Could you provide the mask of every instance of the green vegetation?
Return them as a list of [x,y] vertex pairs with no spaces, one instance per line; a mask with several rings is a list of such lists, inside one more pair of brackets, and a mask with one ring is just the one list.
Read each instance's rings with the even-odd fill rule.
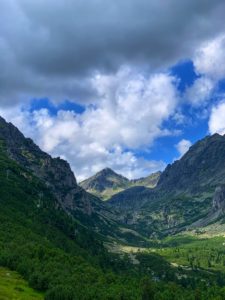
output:
[[0,299],[3,300],[10,300],[14,299],[21,300],[42,300],[44,299],[43,294],[35,291],[31,288],[29,287],[27,282],[21,278],[21,276],[16,272],[11,271],[5,268],[0,267]]

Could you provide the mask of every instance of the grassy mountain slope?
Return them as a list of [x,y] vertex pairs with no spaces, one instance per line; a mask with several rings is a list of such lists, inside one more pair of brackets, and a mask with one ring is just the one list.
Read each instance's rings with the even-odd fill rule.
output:
[[93,176],[79,183],[79,185],[87,191],[99,197],[103,200],[108,200],[112,196],[131,187],[138,186],[144,186],[149,188],[153,188],[157,185],[161,172],[157,172],[150,175],[144,178],[137,179],[133,180],[130,180],[121,175],[118,174],[109,168],[107,168],[102,170]]

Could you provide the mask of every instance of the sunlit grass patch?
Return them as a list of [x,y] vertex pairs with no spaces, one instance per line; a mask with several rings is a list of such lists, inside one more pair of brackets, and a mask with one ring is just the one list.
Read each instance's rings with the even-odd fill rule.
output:
[[44,299],[43,294],[33,290],[33,289],[28,286],[28,283],[19,276],[17,272],[14,272],[9,270],[5,268],[0,267],[0,300],[42,300]]

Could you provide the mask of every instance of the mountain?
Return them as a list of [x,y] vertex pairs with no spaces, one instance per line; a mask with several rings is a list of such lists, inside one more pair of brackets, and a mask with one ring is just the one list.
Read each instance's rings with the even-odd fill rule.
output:
[[[219,296],[224,294],[224,288],[225,277],[221,271],[224,267],[223,240],[213,240],[205,251],[208,241],[200,248],[198,243],[197,256],[190,255],[191,251],[196,251],[196,241],[194,240],[192,248],[183,248],[180,252],[178,247],[182,241],[190,246],[190,238],[180,237],[167,240],[150,240],[134,230],[133,224],[126,226],[115,220],[117,216],[114,212],[114,208],[87,192],[77,185],[76,179],[67,162],[59,158],[53,158],[42,150],[29,139],[26,139],[16,127],[0,118],[0,269],[3,282],[7,282],[7,286],[0,284],[0,298],[9,298],[13,295],[19,299],[31,299],[36,296],[46,300],[104,300],[111,299],[115,300],[168,299],[196,299],[200,292],[202,297],[197,299],[223,299]],[[224,186],[220,185],[217,189],[212,201],[212,210],[222,216],[224,212]],[[157,195],[159,188],[151,189],[141,186],[137,186],[125,191],[133,190],[138,195],[145,193]],[[181,259],[182,264],[187,261],[187,268],[182,266],[176,267],[173,262]],[[148,227],[144,230],[140,219],[140,231],[149,236],[151,232]],[[204,267],[208,264],[209,271],[199,267],[201,262]],[[21,279],[18,274],[23,278],[22,287],[19,283]],[[28,285],[39,292],[28,289]],[[128,239],[135,247],[127,244]],[[156,203],[160,210],[161,202]],[[164,199],[155,197],[160,201]],[[138,247],[141,242],[143,247]],[[149,244],[151,248],[146,248]]]
[[104,200],[108,199],[112,196],[122,191],[134,186],[145,186],[151,188],[156,186],[160,176],[161,172],[157,172],[150,175],[144,178],[137,179],[133,180],[130,180],[109,168],[105,168],[93,176],[79,183],[80,186],[87,191],[99,197]]
[[223,177],[225,173],[225,136],[215,134],[211,136],[208,136],[194,144],[184,156],[179,160],[173,163],[173,165],[168,165],[160,178],[158,186],[159,189],[172,190],[177,192],[182,191],[188,192],[192,194],[198,192],[206,191],[208,189],[214,188],[218,185],[224,182]]
[[103,197],[101,198],[106,199],[108,198],[112,195],[126,188],[129,183],[129,180],[121,175],[118,174],[111,169],[109,168],[105,168],[93,176],[81,182],[80,185],[83,188],[87,191],[98,196]]
[[[59,158],[53,158],[42,150],[30,139],[25,138],[21,132],[13,125],[0,118],[0,266],[17,272],[28,282],[31,287],[45,295],[45,300],[92,299],[121,299],[120,294],[125,299],[140,299],[140,279],[142,275],[136,276],[137,268],[130,272],[133,267],[130,260],[125,260],[117,254],[109,253],[104,244],[117,243],[119,238],[125,244],[129,238],[134,242],[145,240],[137,233],[123,226],[114,220],[113,214],[100,199],[88,193],[77,185],[76,179],[67,162]],[[169,268],[168,264],[162,258],[161,262]]]
[[[120,221],[131,225],[140,232],[152,235],[157,235],[173,233],[200,225],[204,226],[217,219],[222,215],[215,211],[219,209],[215,204],[215,198],[215,193],[219,194],[217,189],[225,184],[225,137],[215,133],[215,135],[209,136],[194,144],[182,158],[167,167],[160,177],[157,185],[154,189],[144,188],[131,188],[112,196],[108,203],[112,207],[117,210],[117,214]],[[219,205],[223,206],[225,199],[220,196]],[[225,190],[222,187],[220,191]],[[224,193],[220,192],[221,196]]]
[[[25,138],[21,132],[14,126],[10,123],[6,123],[4,119],[0,118],[0,139],[5,150],[9,158],[18,163],[22,167],[26,169],[25,175],[28,170],[33,176],[38,178],[49,190],[56,199],[56,206],[61,208],[69,215],[76,217],[81,220],[83,218],[82,222],[91,222],[93,227],[94,226],[100,230],[101,225],[99,224],[110,222],[109,214],[110,214],[99,199],[89,194],[85,191],[77,184],[76,179],[67,162],[59,158],[53,158],[45,152],[41,151],[39,147],[33,143],[32,139]],[[12,173],[11,169],[7,169],[6,172],[7,179],[11,177]],[[42,196],[40,193],[39,198],[40,205],[42,205]]]
[[[69,216],[80,222],[83,225],[99,234],[103,235],[103,238],[107,237],[118,239],[118,238],[127,239],[132,238],[138,239],[136,233],[134,236],[132,232],[126,233],[121,226],[116,220],[112,209],[110,209],[97,197],[87,192],[77,184],[76,179],[68,163],[64,160],[60,158],[53,158],[48,154],[44,152],[29,138],[25,138],[21,132],[12,124],[7,122],[2,118],[0,118],[0,141],[5,152],[10,159],[16,162],[19,166],[25,170],[23,173],[21,170],[21,176],[28,176],[27,172],[34,176],[45,186],[55,199],[55,207],[64,211]],[[41,191],[38,195],[38,204],[41,208],[43,204],[43,196]],[[12,172],[10,168],[6,168],[6,174],[7,178],[11,178]]]

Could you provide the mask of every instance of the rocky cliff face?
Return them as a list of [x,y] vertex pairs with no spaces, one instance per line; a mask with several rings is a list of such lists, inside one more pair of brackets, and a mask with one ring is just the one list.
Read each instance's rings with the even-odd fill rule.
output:
[[218,211],[222,213],[225,213],[225,185],[221,186],[220,186],[216,188],[213,198],[213,203],[212,201],[213,206],[213,210],[216,211]]
[[16,127],[10,123],[8,123],[2,118],[0,118],[0,140],[9,157],[15,161],[42,181],[55,197],[56,201],[56,206],[61,208],[69,214],[94,227],[97,231],[107,228],[107,224],[113,224],[113,215],[104,205],[100,200],[87,192],[77,184],[76,179],[69,165],[65,160],[58,158],[53,158],[49,155],[41,150],[31,139],[25,138],[21,132]]
[[78,186],[74,175],[68,163],[60,158],[53,158],[45,152],[41,151],[39,147],[29,138],[25,138],[21,132],[13,125],[10,123],[5,122],[5,120],[1,118],[0,121],[0,138],[5,144],[9,157],[16,161],[23,166],[30,169],[31,171],[49,187],[64,209],[72,210],[76,209],[76,194],[82,192],[80,187]]
[[207,185],[213,187],[217,186],[218,184],[223,183],[223,176],[225,173],[225,137],[218,134],[214,134],[203,139],[198,142],[192,146],[186,154],[179,160],[168,166],[162,174],[158,183],[158,189],[171,190],[178,192],[181,191],[186,191],[193,194],[198,193],[204,190]]

